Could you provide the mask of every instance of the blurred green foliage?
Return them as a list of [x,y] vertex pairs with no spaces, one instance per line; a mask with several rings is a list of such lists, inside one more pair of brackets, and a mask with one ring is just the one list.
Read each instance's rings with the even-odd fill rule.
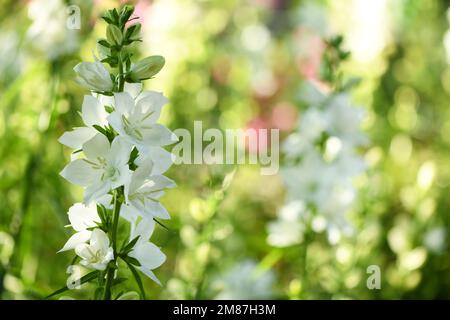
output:
[[[164,284],[160,288],[146,278],[144,284],[149,298],[214,298],[220,291],[212,284],[235,265],[249,258],[256,260],[261,271],[271,270],[276,278],[271,297],[287,299],[450,298],[450,256],[448,242],[450,200],[450,108],[450,55],[448,5],[445,0],[423,1],[403,0],[387,6],[382,13],[389,17],[389,25],[374,25],[379,33],[388,28],[389,38],[371,60],[361,62],[351,54],[339,69],[344,77],[359,76],[362,82],[354,89],[354,98],[368,109],[364,128],[372,142],[363,152],[369,165],[369,171],[356,182],[360,190],[358,204],[350,214],[356,230],[355,235],[332,247],[321,233],[310,239],[306,264],[303,245],[275,249],[267,244],[266,224],[274,218],[283,201],[284,189],[278,176],[261,176],[256,166],[173,166],[167,174],[179,185],[164,197],[163,202],[173,218],[158,228],[154,240],[168,256],[167,262],[155,272]],[[138,1],[137,6],[143,25],[143,55],[156,54],[166,57],[166,66],[155,80],[149,80],[148,88],[164,91],[171,101],[162,114],[167,127],[192,129],[194,120],[203,120],[203,126],[224,129],[257,126],[282,129],[282,138],[289,132],[274,116],[279,106],[290,107],[301,116],[301,105],[296,102],[300,84],[305,80],[321,80],[317,60],[325,61],[326,81],[335,81],[330,73],[330,51],[315,42],[338,33],[344,34],[343,51],[359,47],[352,42],[351,29],[361,28],[354,6],[362,1],[334,1],[234,0],[217,1],[167,0],[161,1]],[[66,240],[67,208],[81,197],[81,189],[70,186],[58,174],[71,155],[56,141],[63,132],[81,123],[78,114],[85,91],[74,83],[73,66],[81,60],[90,60],[95,41],[104,31],[105,24],[98,18],[103,10],[116,6],[116,1],[69,1],[81,7],[81,28],[78,32],[77,49],[63,55],[49,56],[29,35],[28,1],[0,0],[0,188],[0,299],[40,299],[66,283],[70,254],[56,254]],[[369,290],[366,286],[368,265],[379,265],[382,272],[382,290]],[[75,298],[92,298],[90,287],[68,293]],[[338,23],[343,12],[349,12],[348,29]],[[131,281],[123,284],[124,290],[139,291]]]

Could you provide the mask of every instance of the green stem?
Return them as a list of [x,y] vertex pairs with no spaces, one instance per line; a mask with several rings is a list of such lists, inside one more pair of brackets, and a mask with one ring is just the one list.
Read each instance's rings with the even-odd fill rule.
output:
[[104,300],[111,300],[111,289],[115,271],[117,263],[117,232],[120,213],[120,209],[122,204],[119,198],[120,195],[119,190],[115,189],[114,192],[114,201],[113,218],[113,222],[111,234],[112,248],[113,248],[114,258],[113,263],[108,264],[107,271],[106,280],[104,294]]
[[308,264],[307,266],[308,258],[308,248],[311,242],[312,238],[312,232],[310,228],[309,222],[308,221],[304,235],[303,249],[302,260],[302,292],[305,294],[308,286]]
[[[121,189],[115,189],[114,192],[114,198],[113,221],[111,233],[111,239],[114,256],[114,259],[112,263],[108,264],[106,274],[106,280],[103,299],[106,300],[111,300],[111,289],[116,268],[117,264],[117,258],[118,254],[117,249],[117,232],[120,213],[120,209],[122,204],[119,198],[120,195],[119,190]],[[119,52],[118,63],[118,92],[123,92],[124,88],[123,61],[121,55]]]
[[119,73],[118,86],[118,90],[119,92],[123,92],[124,88],[124,82],[123,65],[122,58],[120,54],[119,55],[118,67]]
[[119,198],[120,194],[117,188],[114,192],[114,207],[113,216],[112,237],[112,244],[115,260],[117,257],[117,231],[120,213],[120,209],[122,204]]

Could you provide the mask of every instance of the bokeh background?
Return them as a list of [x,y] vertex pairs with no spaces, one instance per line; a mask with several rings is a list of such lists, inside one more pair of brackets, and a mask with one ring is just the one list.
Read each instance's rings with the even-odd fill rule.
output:
[[[352,54],[340,67],[343,75],[360,78],[360,83],[351,90],[354,101],[367,109],[363,129],[371,142],[360,151],[368,163],[368,170],[357,179],[358,201],[349,215],[357,233],[332,245],[319,233],[311,240],[305,277],[302,244],[278,249],[267,243],[267,224],[274,219],[285,198],[285,189],[279,176],[261,176],[257,166],[212,166],[194,165],[172,166],[168,174],[179,186],[167,193],[163,200],[173,219],[165,223],[168,229],[158,228],[153,240],[168,256],[167,262],[155,272],[164,284],[161,288],[146,278],[147,296],[153,299],[268,298],[287,299],[415,299],[450,298],[450,257],[448,242],[450,195],[450,16],[448,1],[388,0],[297,1],[281,0],[161,0],[133,2],[144,29],[140,55],[160,54],[166,57],[166,66],[156,78],[146,83],[148,89],[163,91],[170,100],[161,120],[171,129],[182,128],[192,129],[194,120],[203,120],[203,128],[280,128],[282,139],[293,129],[303,110],[297,102],[299,85],[305,81],[323,84],[320,71],[327,38],[340,34],[344,37],[343,47]],[[78,113],[85,91],[74,82],[73,66],[82,60],[91,61],[96,39],[104,36],[105,25],[99,17],[103,11],[119,5],[119,1],[0,0],[0,299],[40,299],[67,283],[66,269],[72,258],[69,254],[56,254],[69,235],[67,209],[82,198],[82,190],[67,183],[58,174],[70,157],[69,151],[56,141],[63,132],[81,123]],[[366,285],[368,265],[380,265],[382,277],[381,290],[369,290]],[[66,26],[69,5],[78,5],[81,15],[81,30],[68,30]],[[87,286],[67,294],[76,298],[92,298],[92,287]],[[132,281],[121,284],[124,291],[137,290]]]

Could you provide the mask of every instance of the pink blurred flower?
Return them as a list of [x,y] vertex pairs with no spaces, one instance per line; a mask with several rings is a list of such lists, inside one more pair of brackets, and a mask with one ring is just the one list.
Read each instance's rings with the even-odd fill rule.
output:
[[297,55],[297,63],[301,74],[308,80],[318,80],[319,78],[320,66],[323,53],[325,49],[325,44],[323,40],[318,33],[311,29],[306,27],[301,27],[297,29],[294,35],[294,40],[296,44],[298,50]]
[[296,108],[288,102],[280,102],[273,108],[271,117],[272,127],[277,128],[283,131],[288,131],[294,128],[295,124],[296,124],[297,112]]
[[[266,151],[268,147],[268,141],[269,141],[268,137],[270,125],[269,122],[261,117],[255,117],[248,122],[246,129],[252,129],[256,130],[256,142],[252,140],[252,144],[247,138],[245,142],[246,149],[253,153],[258,153],[259,150]],[[264,133],[264,129],[266,129]]]

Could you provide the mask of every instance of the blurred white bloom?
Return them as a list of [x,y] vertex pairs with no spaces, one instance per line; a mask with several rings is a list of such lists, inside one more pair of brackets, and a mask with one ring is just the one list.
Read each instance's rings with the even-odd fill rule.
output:
[[0,33],[0,43],[2,44],[0,47],[0,55],[2,58],[2,62],[0,65],[0,73],[2,74],[2,78],[5,79],[9,76],[17,76],[24,67],[24,55],[23,51],[19,49],[20,41],[19,37],[16,32],[10,31],[5,31],[1,30]]
[[[286,155],[287,163],[281,170],[281,174],[287,189],[287,199],[288,203],[299,201],[304,203],[307,208],[316,216],[321,216],[321,228],[313,228],[314,231],[326,229],[330,242],[335,243],[340,239],[342,233],[349,234],[352,229],[346,218],[348,211],[352,208],[356,195],[356,190],[353,184],[353,179],[362,173],[366,167],[364,160],[361,156],[357,154],[356,148],[367,142],[365,135],[360,131],[360,125],[364,115],[364,110],[351,105],[348,92],[327,96],[311,85],[306,85],[302,92],[306,93],[304,99],[310,106],[301,114],[298,129],[288,136],[282,148]],[[311,223],[315,218],[305,220],[305,214],[297,219],[286,219],[281,210],[278,220],[268,226],[269,235],[268,240],[270,244],[277,246],[285,246],[301,242],[303,238],[303,228],[298,228],[299,224]]]
[[150,219],[154,217],[165,219],[169,219],[170,217],[166,209],[159,203],[159,198],[163,196],[165,188],[171,188],[175,187],[175,183],[165,176],[157,174],[153,174],[153,162],[149,159],[147,159],[133,172],[129,184],[125,185],[125,193],[128,197],[127,201],[121,208],[121,215],[129,221],[132,222],[136,222],[139,217]]
[[140,94],[135,101],[131,95],[127,92],[115,93],[115,111],[108,116],[108,120],[112,127],[123,137],[135,145],[142,154],[149,154],[149,147],[158,147],[170,144],[178,140],[175,134],[164,126],[157,123],[163,106],[167,103],[167,99],[160,93],[151,91],[147,91]]
[[60,137],[58,141],[63,144],[71,148],[76,150],[81,149],[83,144],[92,138],[99,133],[93,126],[95,125],[104,126],[108,124],[106,118],[108,114],[103,106],[98,99],[92,96],[85,95],[82,106],[82,114],[81,112],[82,119],[86,127],[75,127],[71,132],[66,132]]
[[89,244],[83,243],[76,246],[75,250],[76,254],[82,258],[81,262],[80,262],[82,266],[99,270],[105,270],[107,265],[110,261],[114,259],[113,249],[110,246],[110,242],[108,237],[105,232],[99,229],[94,229],[91,234]]
[[330,123],[326,116],[324,118],[324,113],[319,110],[313,108],[305,111],[301,117],[299,125],[299,130],[302,138],[311,143],[313,143],[320,138],[323,133],[328,129]]
[[329,125],[327,131],[329,135],[339,137],[343,142],[351,147],[361,145],[366,143],[367,139],[363,133],[360,130],[361,123],[365,115],[364,109],[351,105],[350,96],[348,93],[342,93],[332,98],[324,111],[323,117],[325,117],[326,121]]
[[140,236],[133,249],[128,255],[138,260],[141,266],[137,267],[138,269],[151,279],[160,285],[162,285],[152,270],[163,264],[166,259],[166,257],[158,247],[149,241],[154,229],[155,222],[151,219],[142,219],[136,223],[132,223],[131,227],[130,241]]
[[82,62],[76,65],[73,70],[78,74],[77,81],[80,85],[92,91],[101,92],[108,92],[112,91],[114,85],[109,72],[103,64],[98,61],[93,62]]
[[214,299],[235,300],[269,299],[273,297],[273,288],[275,277],[271,270],[259,270],[256,262],[252,260],[246,260],[236,265],[213,283],[213,285],[221,291]]
[[424,245],[431,251],[435,253],[440,253],[444,251],[446,246],[446,239],[447,233],[444,227],[435,227],[425,233],[424,240]]
[[83,144],[83,151],[86,157],[82,159],[76,159],[68,164],[60,173],[65,179],[74,184],[86,187],[84,197],[84,203],[89,204],[92,200],[96,200],[110,191],[120,186],[127,184],[131,176],[131,172],[129,169],[128,163],[132,146],[120,137],[116,137],[111,144],[105,136],[99,133],[90,140]]
[[33,0],[29,3],[28,14],[32,22],[27,34],[33,46],[46,53],[50,59],[55,59],[63,55],[69,54],[77,50],[79,42],[78,37],[77,30],[68,29],[66,25],[68,17],[67,8],[63,0]]
[[284,247],[295,244],[301,243],[303,240],[304,223],[303,225],[302,220],[310,214],[306,212],[306,208],[303,202],[299,201],[294,201],[287,204],[280,209],[279,217],[268,225],[268,243],[277,247]]

